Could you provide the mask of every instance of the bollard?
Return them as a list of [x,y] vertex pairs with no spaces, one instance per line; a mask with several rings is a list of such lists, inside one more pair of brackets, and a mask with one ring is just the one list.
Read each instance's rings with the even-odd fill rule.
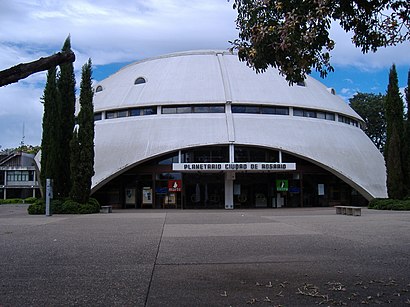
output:
[[50,206],[50,202],[53,197],[52,184],[52,180],[50,179],[46,179],[46,216],[51,216],[52,214]]

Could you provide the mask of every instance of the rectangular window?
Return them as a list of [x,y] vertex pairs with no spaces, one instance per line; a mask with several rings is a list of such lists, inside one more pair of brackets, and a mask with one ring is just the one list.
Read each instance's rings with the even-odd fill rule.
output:
[[138,108],[133,108],[135,109],[130,109],[129,111],[129,115],[132,116],[140,116],[141,110]]
[[192,113],[192,110],[190,106],[180,106],[182,107],[177,107],[177,113],[179,114],[188,113]]
[[231,107],[232,113],[246,113],[246,107],[244,106],[236,105]]
[[32,171],[8,171],[7,174],[7,181],[10,182],[33,181],[34,181],[34,172]]
[[123,117],[127,117],[128,115],[128,110],[121,110],[117,112],[117,117],[119,118]]
[[317,116],[315,111],[308,110],[305,110],[304,113],[304,117],[314,118],[318,117]]
[[260,107],[256,106],[246,106],[246,111],[245,111],[246,113],[255,114],[260,114]]
[[304,113],[302,109],[294,108],[293,111],[293,116],[304,116]]
[[326,113],[321,112],[317,112],[317,118],[320,119],[326,119]]
[[331,113],[326,113],[326,120],[330,120],[334,121],[335,119],[335,114]]
[[260,109],[262,114],[277,114],[276,112],[276,108],[274,107],[261,107],[261,109]]
[[285,107],[266,107],[262,106],[261,108],[260,106],[260,110],[262,114],[266,114],[283,115],[289,115],[289,108]]
[[151,107],[147,108],[143,108],[142,111],[142,115],[152,115],[157,114],[157,110],[156,107]]
[[241,105],[236,105],[231,107],[232,113],[239,113],[256,114],[260,114],[260,108],[259,106]]
[[193,112],[196,113],[209,113],[209,111],[210,107],[208,106],[194,106],[193,108]]
[[222,106],[209,106],[209,113],[225,113],[225,107],[221,105]]
[[276,107],[276,114],[281,115],[289,115],[289,108],[287,107]]
[[94,115],[94,121],[97,121],[102,119],[102,113],[100,112],[96,113]]
[[106,119],[113,119],[117,117],[117,112],[115,111],[107,111],[106,114]]
[[162,114],[176,114],[176,107],[162,107]]

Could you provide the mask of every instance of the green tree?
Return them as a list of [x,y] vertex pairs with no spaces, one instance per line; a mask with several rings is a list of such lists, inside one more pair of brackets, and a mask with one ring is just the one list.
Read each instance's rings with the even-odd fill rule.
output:
[[389,82],[386,97],[386,119],[387,123],[386,136],[385,157],[387,172],[387,188],[389,197],[395,199],[403,199],[405,195],[405,186],[403,178],[403,136],[403,119],[404,115],[403,106],[403,102],[399,91],[397,73],[394,63],[390,69],[389,78]]
[[56,161],[59,159],[58,146],[55,141],[59,138],[60,131],[59,126],[59,121],[57,116],[58,112],[58,105],[59,95],[56,82],[56,67],[48,69],[46,85],[42,99],[44,106],[44,111],[42,127],[43,130],[41,146],[42,150],[41,155],[41,171],[40,178],[43,189],[45,188],[45,182],[47,178],[55,178],[57,175]]
[[363,93],[356,93],[353,97],[349,99],[350,106],[362,117],[364,121],[366,126],[363,130],[366,134],[373,142],[380,151],[383,152],[386,139],[386,130],[385,107],[385,96],[381,94]]
[[[68,197],[71,187],[70,164],[70,143],[73,133],[75,118],[74,114],[75,110],[75,77],[73,63],[69,62],[60,65],[60,72],[58,78],[57,85],[61,99],[60,100],[60,104],[58,112],[61,126],[61,137],[59,140],[59,159],[57,164],[58,172],[58,177],[54,178],[54,184],[56,193],[61,197]],[[67,36],[61,51],[67,53],[72,52],[71,47],[70,36]]]
[[80,96],[79,100],[80,104],[80,111],[78,115],[78,133],[76,129],[71,146],[71,159],[72,185],[70,196],[75,201],[83,204],[88,202],[91,190],[91,181],[94,174],[94,115],[92,81],[92,66],[91,59],[82,67],[82,76],[80,88]]
[[334,69],[330,63],[330,53],[336,43],[330,38],[329,31],[333,21],[337,21],[344,31],[353,33],[352,42],[364,53],[371,51],[375,52],[379,48],[403,42],[410,39],[410,7],[408,1],[402,0],[376,0],[372,1],[350,0],[329,0],[325,1],[311,0],[300,1],[292,0],[279,1],[275,0],[258,1],[242,0],[234,0],[233,8],[238,12],[236,23],[240,38],[232,42],[232,48],[237,50],[240,60],[245,61],[258,72],[266,70],[269,66],[277,67],[280,73],[291,83],[302,81],[310,73],[312,68],[319,72],[323,78]]

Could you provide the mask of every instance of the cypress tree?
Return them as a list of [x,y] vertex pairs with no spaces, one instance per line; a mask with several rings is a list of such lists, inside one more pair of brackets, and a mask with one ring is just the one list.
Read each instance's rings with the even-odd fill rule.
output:
[[72,188],[70,194],[72,199],[80,203],[86,203],[88,202],[91,190],[91,181],[94,174],[94,115],[92,81],[92,67],[91,58],[82,68],[82,76],[80,88],[80,95],[79,99],[80,105],[80,111],[78,115],[78,135],[75,131],[71,147],[72,153],[71,164],[72,178]]
[[403,107],[403,103],[399,91],[397,74],[395,65],[393,64],[390,70],[389,77],[389,82],[386,97],[386,119],[387,123],[386,136],[385,158],[387,171],[387,189],[389,197],[395,199],[403,199],[405,195],[405,187],[403,177],[403,164],[402,160],[403,156],[402,134],[403,130],[403,118],[404,114]]
[[[54,179],[55,189],[58,196],[63,197],[68,196],[71,188],[70,161],[70,143],[73,133],[75,121],[74,113],[75,111],[75,77],[73,63],[68,63],[60,65],[60,73],[58,78],[57,85],[60,95],[59,115],[61,136],[58,142],[59,154],[59,158],[57,166],[59,176]],[[68,36],[64,43],[62,50],[64,52],[72,51],[71,48],[70,36]]]
[[[42,100],[44,107],[44,111],[42,127],[43,132],[42,135],[41,150],[42,148],[41,157],[41,169],[40,178],[43,189],[45,188],[45,183],[47,178],[55,179],[56,175],[56,162],[59,158],[58,153],[58,146],[54,141],[59,138],[60,130],[58,126],[59,121],[58,116],[58,104],[59,96],[56,81],[56,67],[55,67],[48,70],[47,79]],[[44,189],[42,193],[45,193]]]

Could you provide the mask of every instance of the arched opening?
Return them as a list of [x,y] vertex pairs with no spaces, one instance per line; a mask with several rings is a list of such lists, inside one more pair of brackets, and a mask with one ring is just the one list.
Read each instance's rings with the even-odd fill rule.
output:
[[[233,186],[233,202],[234,208],[269,208],[292,207],[323,207],[344,204],[366,205],[366,200],[351,186],[327,170],[307,160],[290,153],[281,152],[277,150],[258,147],[237,145],[234,149],[234,163],[229,163],[229,145],[207,146],[184,149],[164,155],[134,166],[101,187],[94,195],[102,204],[108,204],[121,208],[190,208],[194,209],[207,208],[225,208],[226,175],[234,173]],[[275,169],[271,167],[281,162],[286,163],[295,163],[296,168],[291,170]],[[176,181],[181,182],[181,191],[172,191],[169,184]],[[235,171],[228,171],[224,168],[233,166],[237,167]],[[186,168],[181,170],[174,166],[177,164]]]

